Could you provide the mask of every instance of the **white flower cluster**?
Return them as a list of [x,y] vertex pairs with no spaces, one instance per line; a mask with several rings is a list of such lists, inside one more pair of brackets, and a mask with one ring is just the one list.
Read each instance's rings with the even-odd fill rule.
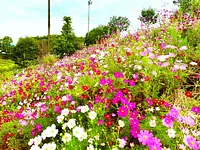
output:
[[56,118],[58,123],[64,122],[63,121],[66,115],[67,116],[69,114],[69,110],[70,109],[66,108],[62,110],[61,115]]
[[51,150],[56,150],[56,144],[53,142],[49,143],[45,143],[42,147],[41,149],[39,145],[41,143],[42,139],[42,137],[38,135],[38,136],[33,139],[30,139],[29,143],[27,144],[31,146],[30,150],[48,150],[46,149]]

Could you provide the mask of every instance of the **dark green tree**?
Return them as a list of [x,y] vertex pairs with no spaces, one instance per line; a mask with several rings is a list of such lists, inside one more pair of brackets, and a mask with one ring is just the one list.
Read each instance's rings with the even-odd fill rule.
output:
[[13,53],[14,57],[14,61],[18,64],[23,67],[27,67],[27,66],[30,62],[35,60],[37,59],[39,50],[35,40],[33,40],[35,39],[30,37],[27,37],[23,38],[19,38],[18,43],[17,41],[16,47]]
[[10,58],[12,54],[12,47],[14,47],[10,44],[13,42],[11,37],[7,36],[3,37],[5,38],[0,39],[0,48],[1,52],[0,53],[3,57],[4,55],[6,59]]
[[107,37],[105,36],[109,34],[109,30],[110,30],[109,26],[105,26],[102,25],[98,26],[99,27],[93,29],[88,33],[86,34],[85,41],[86,46],[88,46],[92,44],[96,44],[96,42],[102,40],[100,39]]
[[130,22],[128,18],[127,17],[123,17],[119,16],[120,17],[114,16],[112,18],[111,16],[109,23],[108,21],[108,25],[110,28],[111,33],[115,33],[119,30],[120,32],[125,31],[127,31],[128,27],[130,26]]
[[71,23],[72,25],[71,17],[65,16],[63,18],[64,23],[61,31],[61,37],[58,37],[57,42],[58,42],[62,45],[62,49],[59,49],[59,51],[57,51],[58,54],[61,58],[66,55],[68,56],[72,54],[76,51],[75,47],[73,43],[73,41],[75,37],[75,35],[73,31],[72,27]]
[[138,19],[142,22],[148,25],[151,24],[153,24],[157,22],[157,20],[158,14],[154,11],[156,10],[150,7],[147,9],[143,9],[141,12],[141,14]]

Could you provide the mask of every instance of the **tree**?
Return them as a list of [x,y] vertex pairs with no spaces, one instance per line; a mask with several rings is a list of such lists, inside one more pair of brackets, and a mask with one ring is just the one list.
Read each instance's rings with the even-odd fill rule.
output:
[[111,33],[115,33],[119,30],[120,32],[125,31],[127,31],[128,27],[130,26],[130,22],[128,18],[127,17],[123,17],[119,16],[120,17],[114,16],[112,18],[111,16],[109,23],[108,21],[108,25],[110,28]]
[[138,19],[142,22],[148,25],[151,24],[153,24],[157,22],[158,13],[157,15],[155,11],[153,8],[149,7],[148,9],[143,9],[141,12],[141,14]]
[[23,67],[26,67],[30,61],[36,60],[38,55],[39,50],[35,40],[33,40],[35,39],[30,37],[26,37],[24,38],[19,38],[18,43],[17,41],[16,47],[14,53],[15,58],[14,59],[16,63]]
[[7,36],[6,36],[2,39],[0,39],[0,46],[1,54],[0,52],[1,55],[5,55],[7,59],[10,57],[11,57],[12,49],[13,46],[10,44],[13,42],[11,37]]
[[65,55],[69,55],[68,56],[74,53],[76,50],[73,44],[73,40],[75,37],[75,35],[73,31],[72,27],[71,23],[72,25],[71,17],[65,16],[63,18],[64,24],[62,28],[61,34],[62,33],[58,40],[62,45],[61,47],[63,48],[59,50],[58,53],[61,58]]
[[88,33],[86,34],[85,41],[86,46],[88,46],[92,44],[96,44],[96,42],[101,40],[101,39],[106,37],[106,36],[109,32],[110,29],[109,26],[103,26],[102,25],[98,26],[99,27],[93,29]]

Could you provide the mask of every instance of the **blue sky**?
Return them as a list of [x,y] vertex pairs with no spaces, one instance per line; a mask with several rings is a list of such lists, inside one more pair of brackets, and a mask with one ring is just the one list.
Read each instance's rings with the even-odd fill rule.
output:
[[[16,43],[19,37],[32,36],[41,36],[47,34],[47,4],[48,0],[5,0],[1,1],[0,8],[0,16],[1,20],[0,27],[0,39],[6,35],[12,37],[14,43]],[[162,8],[164,4],[169,8],[174,7],[172,3],[173,0],[92,0],[90,15],[90,29],[98,26],[107,24],[112,16],[124,16],[128,17],[131,22],[130,31],[138,27],[140,23],[137,19],[142,9],[150,7],[155,8],[158,10]],[[51,0],[51,34],[60,34],[61,29],[63,24],[62,20],[63,16],[72,16],[72,24],[74,31],[77,36],[85,36],[87,29],[88,5],[88,0]]]

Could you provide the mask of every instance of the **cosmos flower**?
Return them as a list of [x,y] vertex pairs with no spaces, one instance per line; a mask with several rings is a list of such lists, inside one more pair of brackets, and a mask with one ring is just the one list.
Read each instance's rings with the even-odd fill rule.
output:
[[152,137],[152,133],[151,133],[147,130],[140,130],[139,135],[138,133],[138,138],[139,142],[141,142],[143,146],[147,145],[149,141],[150,141]]
[[123,106],[120,106],[117,112],[119,117],[123,118],[127,116],[128,115],[128,111],[127,107]]

